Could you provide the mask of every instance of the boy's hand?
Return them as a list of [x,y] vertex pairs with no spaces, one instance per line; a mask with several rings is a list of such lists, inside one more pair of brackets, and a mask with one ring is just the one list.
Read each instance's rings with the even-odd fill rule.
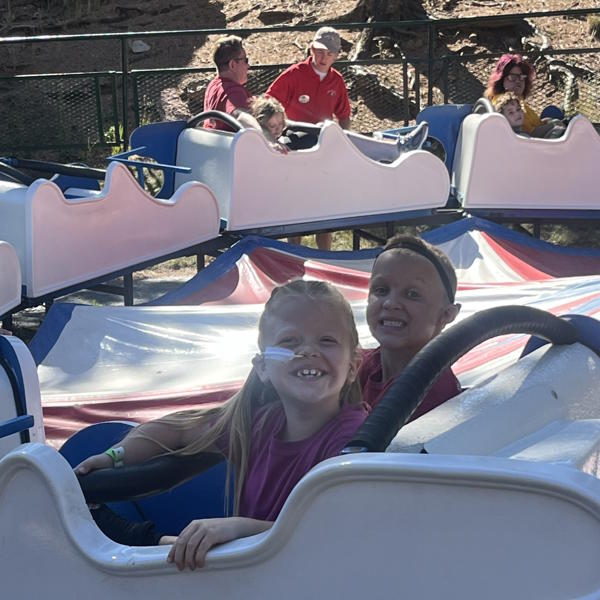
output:
[[106,454],[102,453],[89,457],[83,461],[74,468],[74,472],[78,475],[84,475],[95,470],[114,467],[114,464],[112,458]]
[[197,567],[204,567],[206,554],[213,546],[236,539],[256,534],[271,528],[272,522],[262,521],[241,517],[228,517],[226,518],[217,518],[192,521],[181,533],[173,545],[167,557],[167,562],[174,562],[179,570],[187,568],[193,570]]

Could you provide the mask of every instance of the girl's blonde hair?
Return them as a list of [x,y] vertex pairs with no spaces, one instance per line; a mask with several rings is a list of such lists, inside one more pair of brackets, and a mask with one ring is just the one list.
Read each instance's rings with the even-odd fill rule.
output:
[[[231,471],[235,472],[233,514],[238,515],[241,493],[247,472],[251,441],[253,419],[258,409],[269,406],[274,407],[280,400],[272,385],[263,383],[253,367],[241,390],[219,407],[211,409],[200,409],[175,413],[165,416],[157,421],[183,429],[199,425],[199,422],[206,421],[206,428],[193,443],[172,452],[188,456],[208,450],[223,436],[228,436],[229,456],[226,481],[225,505],[228,512],[231,495]],[[291,298],[305,298],[320,304],[329,303],[335,305],[346,324],[349,336],[348,342],[353,353],[360,343],[351,307],[339,291],[328,282],[295,280],[274,289],[259,320],[258,345],[262,353],[265,349],[264,340],[267,319]],[[357,380],[345,384],[340,394],[340,405],[359,405],[362,401],[361,388]],[[263,419],[270,413],[266,410]]]
[[497,112],[501,113],[506,105],[512,102],[517,102],[524,111],[524,105],[521,99],[513,92],[505,92],[493,98],[492,102],[496,111]]
[[260,95],[255,97],[250,104],[250,109],[252,116],[254,116],[262,128],[266,129],[266,123],[274,116],[279,113],[283,113],[285,119],[285,110],[282,104],[276,99],[272,97],[264,95]]

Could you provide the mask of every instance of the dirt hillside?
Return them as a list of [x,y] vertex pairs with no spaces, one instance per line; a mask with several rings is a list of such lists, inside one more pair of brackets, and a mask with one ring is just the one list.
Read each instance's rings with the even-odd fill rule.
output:
[[[374,16],[382,20],[435,19],[588,8],[597,7],[597,0],[285,0],[266,3],[253,0],[91,0],[45,0],[41,3],[30,0],[0,0],[0,36],[48,35],[217,28],[241,28],[333,22],[361,21]],[[0,46],[0,56],[5,74],[75,71],[118,68],[118,53],[101,43],[91,52],[89,46],[73,42],[68,44],[40,44],[30,49],[20,45]],[[181,39],[158,40],[150,43],[150,49],[131,58],[136,68],[210,66],[210,38],[193,36]],[[253,63],[292,62],[304,54],[307,39],[311,38],[309,33],[293,36],[280,34],[252,35],[246,41]],[[535,20],[536,30],[528,34],[541,45],[546,39],[555,48],[599,44],[590,34],[588,21],[584,17],[577,20],[550,18]],[[444,42],[450,51],[476,51],[480,46],[495,51],[509,50],[522,43],[517,34],[507,36],[505,31],[491,31],[484,35],[479,31],[457,31],[444,35]],[[415,39],[403,39],[401,49],[409,54],[421,45],[423,35],[417,35]],[[343,49],[347,52],[352,48],[353,34],[346,34]],[[370,49],[371,56],[385,48],[385,44]]]

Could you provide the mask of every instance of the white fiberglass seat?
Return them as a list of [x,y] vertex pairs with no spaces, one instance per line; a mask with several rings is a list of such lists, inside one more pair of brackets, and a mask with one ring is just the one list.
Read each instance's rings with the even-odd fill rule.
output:
[[463,120],[457,143],[452,172],[452,181],[462,206],[467,209],[500,209],[504,208],[550,210],[600,210],[600,172],[598,165],[600,158],[600,137],[592,125],[585,117],[578,115],[570,121],[563,136],[556,139],[525,138],[514,133],[505,117],[497,113],[470,114]]
[[231,231],[266,228],[281,225],[341,221],[354,218],[367,219],[376,215],[387,215],[445,207],[449,191],[449,177],[443,163],[427,151],[406,152],[391,164],[383,164],[367,157],[349,139],[337,124],[328,121],[322,128],[318,143],[314,148],[282,154],[271,148],[260,131],[244,128],[234,134],[203,129],[186,128],[180,133],[177,143],[177,165],[191,168],[191,173],[177,173],[174,179],[176,188],[185,182],[202,181],[214,191],[222,217],[227,220],[227,229]]
[[183,186],[168,200],[155,199],[144,191],[124,165],[115,163],[109,166],[103,191],[98,195],[69,198],[52,182],[40,178],[28,187],[16,186],[0,195],[0,239],[11,243],[17,254],[21,268],[25,297],[35,298],[116,272],[139,263],[161,257],[217,237],[219,232],[220,218],[213,194],[206,186],[196,182]]
[[6,313],[11,309],[19,305],[21,301],[21,271],[18,257],[12,245],[7,242],[0,241],[0,316]]

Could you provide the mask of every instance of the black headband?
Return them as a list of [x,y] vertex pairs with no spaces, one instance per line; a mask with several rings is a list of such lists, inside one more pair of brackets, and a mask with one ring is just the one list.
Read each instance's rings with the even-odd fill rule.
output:
[[449,299],[451,303],[454,303],[455,297],[449,278],[438,256],[426,247],[416,243],[407,240],[399,243],[388,248],[384,248],[379,255],[388,250],[401,249],[407,249],[427,259],[435,268],[438,273]]

